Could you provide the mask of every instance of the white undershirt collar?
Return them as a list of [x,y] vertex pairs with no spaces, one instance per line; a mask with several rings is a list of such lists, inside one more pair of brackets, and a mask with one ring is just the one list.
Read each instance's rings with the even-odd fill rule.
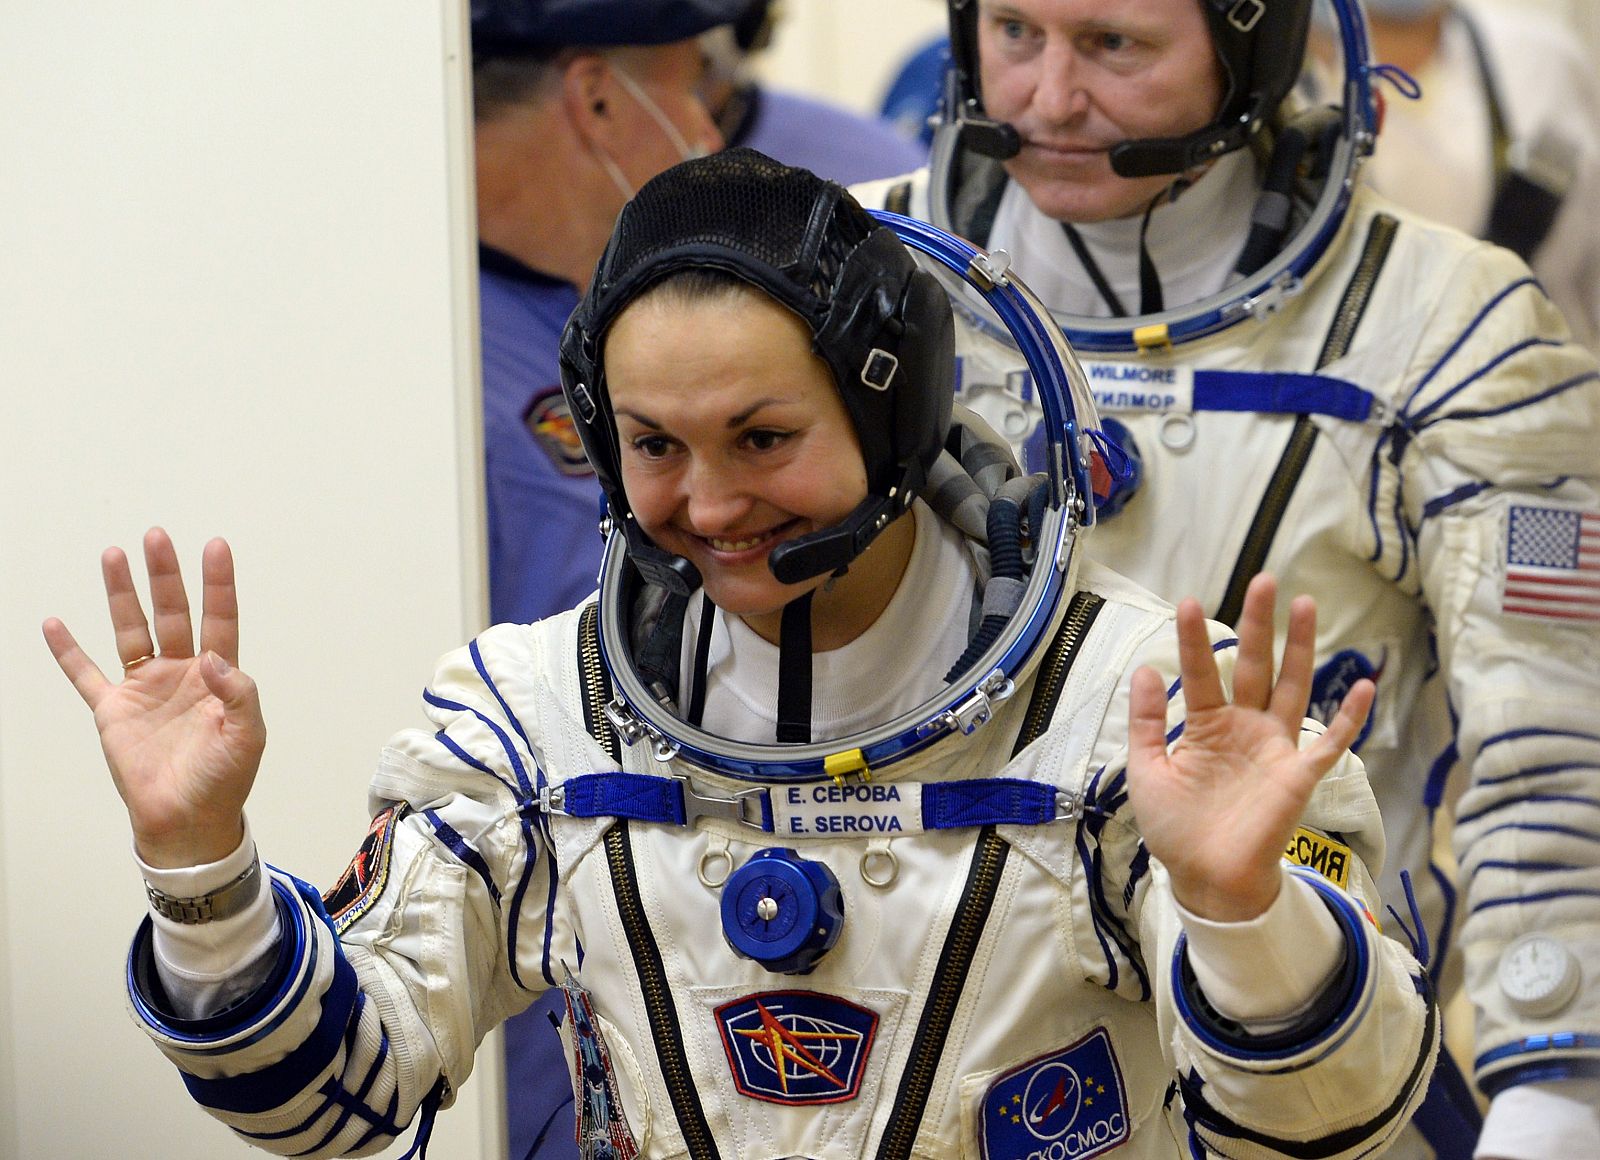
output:
[[[916,539],[905,573],[883,614],[861,635],[841,648],[813,654],[813,737],[819,740],[845,736],[889,721],[930,699],[944,685],[944,674],[965,649],[977,573],[962,535],[919,500],[913,503]],[[717,612],[710,646],[703,729],[742,742],[771,743],[775,737],[779,649],[736,618]],[[681,689],[689,688],[701,600],[691,599],[685,625]]]
[[[1259,186],[1254,159],[1247,149],[1224,155],[1175,201],[1158,206],[1151,218],[1146,244],[1160,279],[1167,308],[1198,301],[1220,291],[1227,283],[1248,232]],[[989,239],[990,249],[1006,248],[1019,275],[1054,313],[1106,318],[1112,313],[1084,270],[1059,223],[1038,210],[1018,183],[1009,182],[1002,196]],[[1129,217],[1074,226],[1112,288],[1130,310],[1140,302],[1139,239],[1143,213]]]

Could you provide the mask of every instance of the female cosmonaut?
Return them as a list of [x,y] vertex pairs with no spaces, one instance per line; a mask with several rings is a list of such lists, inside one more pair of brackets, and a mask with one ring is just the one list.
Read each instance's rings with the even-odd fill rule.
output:
[[[1361,767],[1345,755],[1371,695],[1361,684],[1327,730],[1303,722],[1313,610],[1298,602],[1280,676],[1273,673],[1270,580],[1252,588],[1237,640],[1213,638],[1194,603],[1172,610],[1081,558],[1089,501],[1088,438],[1053,331],[997,263],[932,229],[872,218],[840,187],[740,149],[676,167],[647,185],[627,208],[563,344],[564,386],[608,497],[608,552],[598,599],[552,621],[496,627],[443,661],[425,697],[430,727],[400,733],[383,753],[372,786],[374,822],[358,859],[327,895],[259,863],[241,812],[264,742],[253,684],[240,670],[228,547],[208,544],[198,656],[171,542],[157,530],[145,540],[155,618],[152,637],[121,552],[107,553],[107,587],[125,678],[109,683],[57,620],[45,632],[61,665],[94,711],[153,899],[129,960],[131,1007],[201,1103],[254,1143],[296,1155],[375,1149],[460,1089],[482,1035],[546,987],[561,986],[586,1157],[1035,1157],[1367,1154],[1394,1133],[1423,1087],[1436,1043],[1435,1012],[1412,956],[1375,929],[1369,874],[1382,838]],[[951,412],[951,321],[945,295],[896,234],[978,285],[1027,349],[1051,410],[1052,469],[1026,478],[983,425]]]

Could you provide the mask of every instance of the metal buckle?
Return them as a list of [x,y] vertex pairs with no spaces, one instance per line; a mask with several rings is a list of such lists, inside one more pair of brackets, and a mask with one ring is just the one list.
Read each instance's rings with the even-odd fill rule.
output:
[[900,361],[897,356],[876,346],[869,353],[860,372],[860,378],[863,384],[872,389],[881,392],[887,390],[899,368]]
[[1063,790],[1058,790],[1056,796],[1056,809],[1055,820],[1060,821],[1064,820],[1077,821],[1081,820],[1085,812],[1085,803],[1082,795],[1071,791]]
[[979,253],[972,258],[968,267],[968,275],[986,291],[999,287],[1004,287],[1010,284],[1009,273],[1011,257],[1005,249],[997,249],[986,253]]
[[604,707],[605,715],[623,743],[631,747],[650,732],[648,728],[621,697],[616,697]]
[[685,825],[692,827],[699,817],[709,817],[732,821],[757,830],[763,830],[759,798],[766,790],[761,786],[735,792],[732,797],[721,797],[699,793],[688,778],[677,778],[682,787]]
[[604,713],[623,744],[631,747],[641,740],[648,738],[652,743],[652,755],[656,761],[664,764],[674,760],[680,749],[679,744],[645,722],[627,703],[622,697],[618,696],[604,707]]
[[993,705],[1010,697],[1015,690],[1015,686],[1002,670],[996,669],[990,673],[966,699],[924,724],[919,730],[925,737],[940,729],[959,729],[964,735],[969,735],[993,718]]
[[539,811],[545,814],[561,816],[569,816],[565,808],[565,794],[566,788],[564,784],[541,787],[537,792],[537,803]]
[[1263,0],[1237,0],[1227,14],[1226,19],[1233,28],[1242,33],[1250,33],[1265,13],[1266,6]]
[[1297,296],[1303,289],[1303,283],[1287,269],[1276,277],[1257,294],[1245,297],[1223,312],[1236,318],[1243,315],[1264,319],[1276,314],[1290,298]]

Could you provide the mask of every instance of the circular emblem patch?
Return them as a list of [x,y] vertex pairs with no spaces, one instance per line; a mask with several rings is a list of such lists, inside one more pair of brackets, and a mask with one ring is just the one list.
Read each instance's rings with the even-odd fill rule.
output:
[[[1337,653],[1317,669],[1314,675],[1310,699],[1305,715],[1326,724],[1332,720],[1344,698],[1356,682],[1364,678],[1378,680],[1384,668],[1356,649],[1346,649]],[[1374,706],[1351,749],[1359,749],[1370,733],[1376,713]]]
[[593,475],[593,471],[585,455],[579,435],[571,415],[563,391],[558,387],[543,392],[535,398],[524,415],[526,426],[538,444],[562,474],[573,476]]

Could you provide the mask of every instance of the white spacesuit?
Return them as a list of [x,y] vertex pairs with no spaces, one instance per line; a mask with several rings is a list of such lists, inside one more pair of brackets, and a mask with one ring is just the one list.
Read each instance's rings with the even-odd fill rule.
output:
[[[140,930],[129,963],[133,1009],[203,1105],[253,1142],[288,1154],[374,1148],[460,1089],[482,1035],[547,987],[564,988],[584,1156],[999,1157],[1366,1155],[1397,1133],[1424,1090],[1439,1036],[1430,982],[1410,952],[1378,931],[1369,867],[1383,860],[1381,826],[1360,765],[1346,754],[1320,782],[1289,842],[1276,903],[1255,921],[1215,924],[1181,910],[1129,807],[1129,674],[1151,664],[1165,681],[1169,740],[1186,724],[1171,608],[1080,557],[1089,477],[1064,371],[1030,302],[967,246],[903,223],[920,248],[984,281],[989,301],[1034,319],[1021,338],[1052,419],[1053,469],[1028,480],[974,420],[949,439],[950,331],[942,293],[880,229],[790,267],[716,240],[721,233],[768,224],[725,196],[709,197],[704,233],[674,220],[676,248],[658,246],[648,216],[694,203],[699,172],[772,167],[761,155],[735,150],[657,177],[630,207],[563,348],[565,383],[615,517],[598,601],[534,626],[501,625],[444,659],[425,696],[431,727],[397,735],[370,786],[375,820],[356,862],[325,898],[281,872],[271,874],[270,938],[232,1006],[175,963],[171,904]],[[810,318],[814,269],[836,271],[816,320],[819,352],[858,367],[861,385],[837,379],[852,406],[889,408],[893,430],[858,429],[871,479],[927,476],[917,503],[898,486],[871,492],[848,542],[872,533],[879,499],[911,512],[917,544],[888,608],[821,678],[849,681],[845,696],[817,697],[797,742],[772,745],[785,698],[739,668],[716,679],[734,625],[719,610],[709,636],[673,612],[699,605],[689,565],[643,538],[619,486],[596,335],[661,264],[728,266]],[[232,863],[181,872],[208,889],[249,871],[250,842]],[[837,529],[787,542],[834,572]],[[848,720],[863,702],[911,706],[865,728]],[[1225,680],[1240,643],[1212,626]],[[967,642],[976,604],[994,632]],[[787,212],[772,222],[828,222],[820,212]],[[158,899],[175,885],[147,866]],[[768,668],[792,669],[779,643]]]
[[[1374,126],[1357,12],[1340,3],[1355,102],[1334,117],[1311,111],[1312,139],[1332,124],[1340,140],[1321,139],[1325,181],[1299,183],[1289,241],[1266,266],[1235,269],[1247,237],[1275,208],[1260,192],[1266,152],[1230,152],[1148,218],[1078,225],[1098,269],[1086,269],[1065,233],[962,136],[964,116],[982,116],[975,102],[946,122],[930,173],[856,190],[865,204],[887,204],[1010,255],[1011,266],[1051,308],[1084,359],[1101,414],[1133,461],[1112,485],[1091,549],[1094,557],[1168,598],[1195,592],[1212,616],[1232,621],[1244,581],[1263,568],[1320,600],[1313,715],[1361,676],[1377,680],[1377,707],[1359,749],[1381,805],[1391,853],[1381,883],[1386,899],[1400,896],[1399,872],[1408,870],[1428,923],[1434,976],[1447,986],[1462,969],[1478,1015],[1475,1069],[1514,1156],[1574,1155],[1593,1145],[1589,1121],[1600,1090],[1600,733],[1592,722],[1600,688],[1600,374],[1516,256],[1418,218],[1346,185]],[[1002,334],[980,311],[958,311],[963,397],[1023,449],[1038,434],[1027,377]],[[1166,311],[1110,318],[1106,296],[1139,303],[1141,251],[1160,273]],[[1453,820],[1458,876],[1434,864],[1434,824]],[[992,142],[996,125],[981,121],[970,141]]]

